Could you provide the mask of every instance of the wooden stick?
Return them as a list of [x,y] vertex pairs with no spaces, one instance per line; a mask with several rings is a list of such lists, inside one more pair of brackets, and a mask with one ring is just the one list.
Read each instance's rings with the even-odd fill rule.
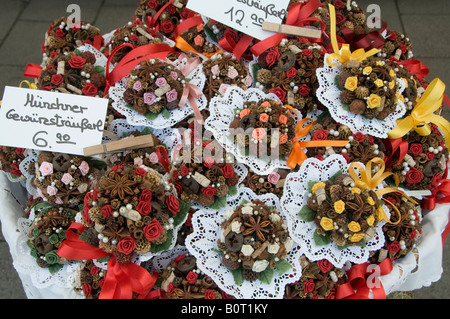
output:
[[322,34],[321,30],[308,28],[304,27],[300,27],[287,25],[274,23],[265,21],[262,26],[263,30],[278,33],[284,33],[290,35],[302,37],[313,38],[318,39],[320,38]]
[[134,137],[132,136],[128,138],[120,140],[107,143],[84,148],[83,150],[85,156],[91,156],[101,154],[105,154],[111,152],[120,151],[126,149],[131,149],[140,148],[151,147],[155,145],[154,140],[152,135],[143,135],[145,136]]

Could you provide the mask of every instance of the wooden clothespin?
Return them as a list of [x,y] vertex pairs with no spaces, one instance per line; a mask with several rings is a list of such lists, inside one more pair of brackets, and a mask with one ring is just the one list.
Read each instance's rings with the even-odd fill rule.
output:
[[132,149],[150,147],[154,146],[155,142],[152,134],[147,134],[149,135],[145,135],[137,137],[131,136],[127,138],[111,142],[93,146],[84,148],[83,150],[85,156],[90,156],[109,153],[111,152],[115,152],[127,149]]
[[262,26],[263,30],[278,33],[283,33],[294,36],[305,37],[309,38],[320,39],[322,34],[321,30],[303,27],[299,27],[275,23],[265,21]]

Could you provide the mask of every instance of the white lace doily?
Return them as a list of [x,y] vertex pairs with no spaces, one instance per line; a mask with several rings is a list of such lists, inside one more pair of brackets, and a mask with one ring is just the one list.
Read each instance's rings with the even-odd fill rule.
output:
[[205,122],[205,128],[213,133],[214,137],[226,151],[234,155],[238,162],[243,163],[250,167],[254,172],[260,175],[267,175],[278,168],[289,169],[286,164],[286,160],[278,158],[267,158],[267,160],[256,156],[247,156],[242,153],[242,148],[233,140],[233,136],[230,137],[230,124],[235,118],[235,109],[242,109],[247,101],[257,101],[268,98],[281,102],[275,94],[266,94],[261,90],[252,88],[245,91],[238,87],[229,87],[223,97],[218,96],[211,99],[209,107],[210,111],[210,115]]
[[[326,181],[340,171],[344,173],[348,172],[349,165],[343,156],[339,155],[331,155],[322,161],[315,158],[309,158],[303,163],[298,172],[289,173],[286,178],[283,195],[280,201],[287,218],[287,225],[292,238],[301,245],[303,251],[307,258],[313,261],[317,261],[323,259],[329,260],[335,267],[342,268],[347,261],[357,264],[363,263],[367,261],[369,257],[369,252],[379,250],[384,246],[385,238],[382,228],[386,221],[380,221],[377,225],[375,236],[368,242],[365,247],[357,246],[351,246],[341,250],[334,242],[319,247],[314,240],[314,233],[317,227],[314,221],[307,222],[300,218],[298,214],[303,206],[307,205],[308,195],[308,182],[313,181]],[[383,206],[385,213],[390,216],[388,208]]]
[[[189,101],[187,103],[184,107],[180,107],[169,111],[171,117],[165,118],[161,113],[155,120],[148,120],[145,116],[126,106],[127,104],[122,97],[127,88],[128,77],[126,77],[109,89],[109,95],[112,100],[111,104],[114,109],[125,116],[127,120],[131,125],[142,126],[146,126],[157,129],[162,129],[173,126],[194,113]],[[201,64],[185,78],[189,78],[189,83],[197,86],[202,92],[206,81],[206,78],[203,72],[203,65]],[[207,106],[208,102],[206,97],[203,94],[201,97],[195,100],[199,110],[204,110]],[[178,68],[186,63],[188,59],[184,59],[180,62],[177,60],[173,62],[168,61]]]
[[32,213],[29,218],[18,218],[17,227],[20,233],[15,249],[18,257],[13,262],[13,264],[18,273],[29,275],[33,285],[37,288],[42,289],[54,286],[62,288],[71,288],[71,283],[69,278],[75,271],[78,265],[78,262],[70,262],[66,264],[59,270],[55,273],[52,274],[48,269],[39,267],[35,258],[30,255],[30,248],[27,244],[28,236],[28,230],[33,221],[34,213]]
[[[397,126],[396,120],[400,119],[406,112],[406,106],[399,98],[395,111],[383,120],[375,119],[370,119],[343,109],[341,100],[339,96],[341,92],[335,81],[336,76],[341,73],[340,64],[331,67],[326,63],[323,68],[318,68],[316,72],[319,83],[319,87],[316,94],[319,100],[329,111],[334,120],[349,127],[353,133],[360,132],[364,134],[368,134],[375,137],[384,138],[388,137],[387,133]],[[398,79],[399,88],[397,92],[400,94],[405,90],[405,81]],[[327,59],[328,54],[326,54],[324,59]]]
[[184,246],[177,245],[176,247],[159,255],[160,256],[155,256],[151,261],[151,265],[145,268],[151,273],[155,272],[160,273],[165,270],[171,261],[178,256],[185,254],[186,255],[190,255],[188,249]]
[[37,162],[37,158],[39,153],[35,150],[28,149],[26,157],[22,161],[19,165],[19,168],[22,174],[25,178],[26,179],[25,186],[27,190],[28,193],[34,197],[39,197],[37,190],[32,184],[32,180],[34,179],[35,175],[30,174],[28,170],[31,163],[33,163]]
[[301,276],[301,267],[299,263],[299,259],[301,255],[300,248],[296,243],[285,259],[291,264],[291,269],[282,275],[275,273],[271,284],[262,283],[258,280],[253,282],[245,281],[239,286],[236,285],[231,271],[222,264],[222,257],[217,251],[217,243],[223,216],[228,209],[237,207],[244,200],[251,201],[257,199],[261,200],[269,206],[276,207],[278,213],[285,219],[284,213],[281,209],[279,200],[274,194],[267,194],[258,196],[248,188],[240,188],[238,197],[227,202],[227,207],[223,208],[218,211],[205,208],[201,209],[194,213],[192,219],[192,223],[194,231],[186,238],[186,246],[189,251],[197,260],[197,267],[206,274],[211,277],[216,284],[226,293],[240,299],[270,299],[268,298],[280,299],[284,297],[285,285],[298,281]]

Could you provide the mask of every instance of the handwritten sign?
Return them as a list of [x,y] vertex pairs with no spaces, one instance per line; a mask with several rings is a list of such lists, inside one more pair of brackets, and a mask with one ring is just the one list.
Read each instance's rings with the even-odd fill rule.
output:
[[108,100],[99,98],[37,90],[12,87],[6,86],[0,111],[0,145],[79,155],[83,155],[83,149],[92,145],[101,144],[105,122]]
[[287,14],[287,9],[289,4],[289,0],[230,0],[222,1],[200,0],[189,0],[187,7],[192,10],[226,25],[260,40],[263,40],[275,34],[274,32],[265,31],[261,28],[265,21],[281,24],[283,19]]

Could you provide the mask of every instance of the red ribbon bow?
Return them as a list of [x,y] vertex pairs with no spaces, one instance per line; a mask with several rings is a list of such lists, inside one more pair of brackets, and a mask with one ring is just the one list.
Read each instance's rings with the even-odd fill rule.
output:
[[67,238],[56,253],[61,257],[73,260],[87,260],[104,258],[110,256],[107,265],[107,273],[99,298],[102,299],[131,299],[133,291],[147,298],[153,298],[158,296],[158,292],[150,292],[158,278],[158,274],[150,275],[149,272],[140,266],[133,263],[120,264],[117,261],[114,254],[106,253],[102,249],[90,245],[79,238],[81,233],[85,230],[85,226],[79,223],[72,223],[67,232]]
[[[105,96],[109,93],[109,88],[129,74],[133,68],[141,62],[152,59],[165,59],[169,53],[175,52],[168,44],[163,43],[159,44],[152,44],[136,47],[129,43],[126,43],[114,49],[109,56],[106,67],[106,79],[107,85],[105,91]],[[132,49],[124,58],[119,61],[112,71],[110,71],[110,67],[113,56],[120,50],[128,47]]]
[[387,257],[384,261],[377,265],[366,263],[354,265],[347,272],[348,282],[338,287],[336,291],[336,299],[369,299],[369,294],[371,290],[375,299],[385,299],[386,297],[385,291],[379,277],[390,273],[393,269],[392,260]]

